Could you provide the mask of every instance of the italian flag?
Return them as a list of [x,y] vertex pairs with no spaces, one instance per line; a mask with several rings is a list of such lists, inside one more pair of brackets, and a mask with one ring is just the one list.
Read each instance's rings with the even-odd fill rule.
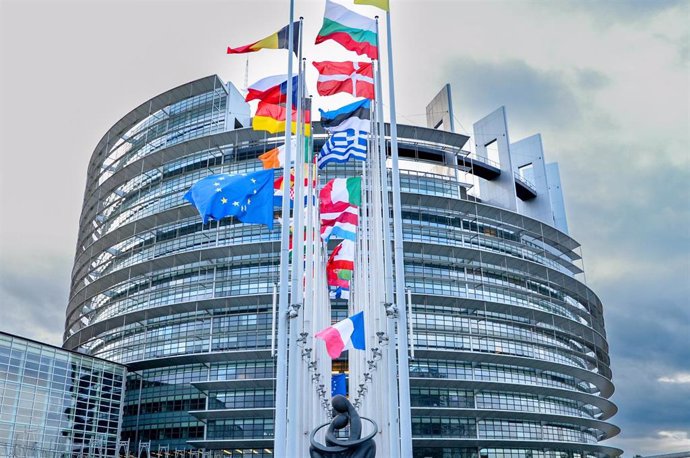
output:
[[347,49],[355,52],[360,55],[366,55],[373,60],[378,58],[376,27],[374,20],[354,12],[341,5],[330,0],[326,0],[326,6],[322,28],[319,32],[315,43],[318,44],[328,40],[333,40],[337,42]]
[[361,177],[351,177],[349,178],[337,178],[330,181],[326,184],[319,194],[320,201],[322,205],[335,204],[339,202],[342,202],[359,207],[361,204]]

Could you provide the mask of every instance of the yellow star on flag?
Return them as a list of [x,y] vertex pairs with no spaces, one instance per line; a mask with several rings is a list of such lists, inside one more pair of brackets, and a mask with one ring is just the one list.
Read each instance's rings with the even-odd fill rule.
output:
[[226,204],[228,201],[228,199],[224,197],[222,199],[221,197],[221,202],[222,204]]

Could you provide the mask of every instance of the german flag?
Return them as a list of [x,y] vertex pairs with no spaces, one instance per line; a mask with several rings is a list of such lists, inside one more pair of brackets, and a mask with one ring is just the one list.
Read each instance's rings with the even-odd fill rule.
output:
[[[252,128],[255,130],[263,130],[272,133],[284,132],[286,123],[286,108],[282,106],[264,102],[260,102],[255,115],[252,121]],[[311,134],[310,125],[310,112],[305,110],[304,119],[304,125],[305,135],[309,136]],[[293,134],[296,132],[296,126],[297,112],[293,107],[292,114],[292,121],[291,130]]]
[[[255,52],[264,49],[289,49],[289,43],[288,39],[289,35],[289,24],[277,32],[251,44],[235,48],[227,47],[227,54],[235,54]],[[293,23],[294,30],[293,33],[293,50],[296,55],[298,51],[298,46],[300,25],[299,20]]]

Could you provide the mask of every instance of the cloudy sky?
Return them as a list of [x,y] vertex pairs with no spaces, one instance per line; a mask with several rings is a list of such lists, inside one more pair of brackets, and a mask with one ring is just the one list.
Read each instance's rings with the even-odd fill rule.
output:
[[[582,243],[588,283],[604,302],[619,413],[612,419],[624,432],[607,444],[624,448],[626,456],[690,450],[690,227],[689,2],[656,0],[641,1],[392,0],[398,122],[423,125],[425,105],[446,81],[451,83],[458,130],[467,134],[475,121],[503,104],[507,108],[511,141],[541,132],[548,161],[559,161],[571,234]],[[60,344],[86,169],[93,148],[106,130],[128,111],[154,95],[188,81],[214,73],[243,87],[245,57],[224,55],[226,45],[245,45],[287,24],[288,0],[66,1],[0,0],[0,330]],[[249,81],[286,70],[286,51],[264,51],[249,58]],[[322,1],[297,0],[297,14],[305,17],[305,40],[311,44],[321,23]],[[307,59],[343,59],[344,52],[333,44],[305,45]]]

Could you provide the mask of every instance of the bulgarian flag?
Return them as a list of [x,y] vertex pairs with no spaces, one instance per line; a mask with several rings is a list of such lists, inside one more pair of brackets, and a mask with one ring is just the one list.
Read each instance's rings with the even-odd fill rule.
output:
[[[227,47],[227,54],[234,54],[255,52],[264,49],[289,49],[289,24],[277,32],[251,44],[235,48]],[[300,23],[297,21],[293,23],[293,52],[297,55],[298,49]]]
[[[286,108],[282,106],[264,102],[260,102],[252,122],[252,128],[255,130],[264,130],[273,133],[277,133],[284,132],[286,127]],[[305,135],[309,136],[311,134],[310,125],[310,112],[305,110],[304,117],[304,125]],[[293,107],[291,129],[293,135],[296,131],[296,126],[297,112]]]
[[376,25],[374,20],[354,12],[341,5],[330,0],[326,0],[326,6],[322,28],[318,33],[315,43],[318,44],[328,40],[333,40],[337,42],[347,49],[355,52],[360,55],[366,55],[372,59],[378,59]]
[[317,84],[317,90],[320,95],[325,96],[343,92],[353,95],[355,97],[363,97],[374,100],[374,91],[373,64],[364,62],[337,62],[325,61],[323,62],[313,62],[314,67],[319,71],[319,76]]

